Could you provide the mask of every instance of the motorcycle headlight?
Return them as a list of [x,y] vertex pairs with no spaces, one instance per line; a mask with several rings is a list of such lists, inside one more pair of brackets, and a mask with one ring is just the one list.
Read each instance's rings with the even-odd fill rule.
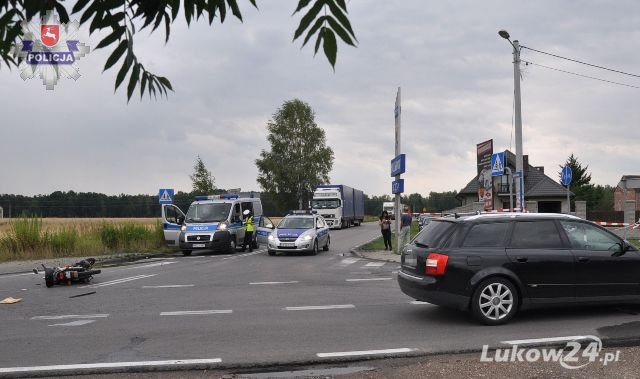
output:
[[218,224],[218,228],[217,229],[221,231],[226,231],[228,227],[228,224],[224,222],[222,222]]
[[308,234],[306,235],[302,238],[303,240],[303,241],[307,242],[311,240],[312,238],[312,236]]

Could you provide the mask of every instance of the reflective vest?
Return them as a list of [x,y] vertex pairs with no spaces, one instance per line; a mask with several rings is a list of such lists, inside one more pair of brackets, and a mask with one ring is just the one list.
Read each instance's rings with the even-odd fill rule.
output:
[[248,232],[252,232],[254,231],[253,216],[248,216],[246,220],[246,231]]

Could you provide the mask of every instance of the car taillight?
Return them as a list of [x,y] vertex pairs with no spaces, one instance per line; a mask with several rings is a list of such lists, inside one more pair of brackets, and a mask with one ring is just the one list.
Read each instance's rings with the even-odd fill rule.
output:
[[430,253],[426,259],[425,272],[427,275],[438,276],[444,275],[446,270],[446,266],[448,261],[448,256],[446,255],[435,253]]

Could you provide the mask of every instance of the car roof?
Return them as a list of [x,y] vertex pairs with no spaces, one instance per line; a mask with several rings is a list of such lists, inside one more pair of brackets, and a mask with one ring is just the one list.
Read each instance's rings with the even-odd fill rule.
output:
[[570,220],[583,220],[575,215],[552,213],[532,213],[510,212],[502,212],[498,213],[485,213],[475,214],[453,215],[449,215],[440,219],[445,219],[449,221],[464,222],[491,221],[518,220],[528,220],[528,221],[545,219],[547,220],[551,219]]

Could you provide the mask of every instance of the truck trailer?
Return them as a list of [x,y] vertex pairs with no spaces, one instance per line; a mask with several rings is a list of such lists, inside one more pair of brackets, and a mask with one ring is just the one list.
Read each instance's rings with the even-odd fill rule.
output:
[[314,191],[312,201],[312,210],[323,216],[330,228],[335,229],[340,229],[360,225],[364,219],[364,196],[363,191],[355,189],[346,185],[330,184],[316,186]]

